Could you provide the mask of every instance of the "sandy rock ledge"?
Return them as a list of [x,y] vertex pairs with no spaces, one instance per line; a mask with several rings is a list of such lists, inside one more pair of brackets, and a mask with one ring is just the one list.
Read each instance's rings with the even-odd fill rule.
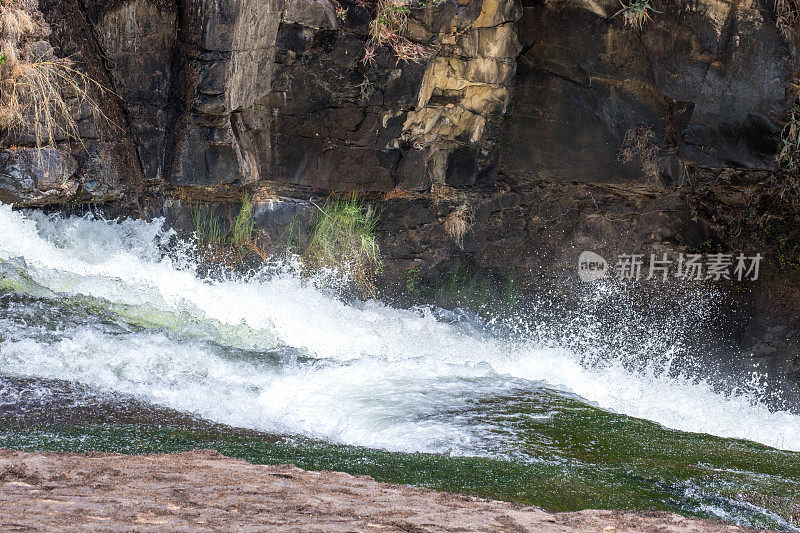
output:
[[549,513],[537,508],[377,482],[368,477],[335,472],[309,472],[290,465],[255,465],[208,450],[165,455],[132,456],[108,454],[27,453],[0,449],[0,531],[54,530],[67,531],[160,531],[243,530],[349,532],[353,531],[412,532],[445,531],[543,531],[551,532],[600,531],[682,532],[687,531],[736,532],[752,530],[720,522],[689,519],[671,513],[649,512],[586,511],[570,513]]

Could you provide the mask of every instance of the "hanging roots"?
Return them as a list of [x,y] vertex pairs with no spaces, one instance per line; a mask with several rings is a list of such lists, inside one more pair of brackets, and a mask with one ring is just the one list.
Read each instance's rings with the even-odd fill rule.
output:
[[463,248],[464,238],[471,228],[474,215],[474,211],[469,205],[465,204],[452,211],[446,218],[444,224],[445,230],[450,237],[453,238],[459,248]]

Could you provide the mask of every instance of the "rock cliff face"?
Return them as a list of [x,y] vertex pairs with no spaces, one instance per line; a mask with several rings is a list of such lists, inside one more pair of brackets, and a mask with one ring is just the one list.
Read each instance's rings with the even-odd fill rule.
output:
[[[422,63],[399,62],[385,46],[372,62],[363,62],[371,11],[355,2],[339,17],[329,0],[258,1],[254,0],[97,0],[65,1],[43,0],[40,7],[54,29],[50,38],[58,53],[80,58],[90,72],[114,90],[107,106],[121,108],[109,121],[94,120],[107,140],[124,138],[135,147],[137,163],[117,170],[119,193],[145,178],[148,191],[272,182],[317,190],[428,191],[445,186],[469,190],[537,181],[630,184],[668,189],[684,183],[693,167],[773,170],[797,63],[796,47],[779,32],[770,2],[664,2],[643,30],[624,25],[615,1],[460,0],[413,11],[408,37],[427,45],[435,52]],[[89,171],[77,167],[71,172],[79,183],[91,177]],[[6,138],[4,147],[14,150],[20,139]],[[33,204],[59,200],[21,197]],[[103,159],[90,152],[84,159]],[[85,197],[103,197],[86,190]]]
[[[41,0],[40,8],[52,29],[49,40],[58,55],[73,55],[90,74],[112,90],[102,100],[103,121],[95,116],[83,147],[48,148],[46,167],[30,158],[31,143],[5,135],[0,152],[0,196],[26,205],[94,201],[138,202],[168,215],[188,199],[235,201],[242,186],[256,192],[258,223],[279,233],[309,197],[335,191],[360,191],[383,203],[382,247],[398,279],[411,268],[440,272],[466,263],[513,272],[574,269],[578,252],[590,248],[610,258],[621,252],[683,251],[709,245],[734,252],[760,246],[780,248],[797,235],[790,230],[776,242],[763,237],[763,227],[748,222],[786,209],[774,186],[786,177],[775,169],[781,133],[796,94],[792,90],[798,67],[797,43],[778,29],[772,0],[660,0],[642,30],[624,25],[617,0],[452,0],[412,12],[407,36],[434,51],[423,63],[399,62],[388,48],[379,48],[373,61],[363,62],[372,11],[359,2],[342,1],[343,12],[328,0]],[[797,291],[780,268],[766,267],[766,278],[748,304],[783,316],[790,325],[780,350],[794,351]],[[447,231],[447,218],[461,215],[470,229],[457,239]]]
[[[672,186],[684,182],[687,165],[773,169],[779,134],[791,99],[786,97],[795,67],[794,46],[781,36],[770,17],[769,4],[747,1],[734,3],[712,2],[663,2],[654,18],[641,32],[608,20],[617,6],[612,2],[551,2],[527,6],[520,24],[520,40],[525,50],[519,57],[515,107],[509,114],[502,147],[503,171],[518,178],[532,173],[552,181],[606,182]],[[649,130],[646,143],[652,144],[651,161],[643,161],[640,152],[634,161],[624,162],[618,155],[639,127]]]
[[[773,169],[796,66],[796,47],[778,31],[769,2],[665,2],[643,30],[631,29],[615,16],[619,2],[478,0],[450,2],[414,12],[408,36],[436,50],[424,64],[398,62],[386,47],[370,65],[362,62],[371,11],[353,3],[340,18],[327,0],[256,1],[84,0],[42,6],[52,23],[60,28],[52,38],[60,51],[100,60],[118,98],[146,180],[166,186],[197,187],[272,181],[323,190],[426,191],[440,184],[464,188],[493,185],[498,176],[517,183],[534,180],[675,186],[687,179],[687,166]],[[637,148],[626,159],[619,156],[628,144]],[[70,30],[57,16],[76,24]],[[127,182],[138,178],[128,169]]]

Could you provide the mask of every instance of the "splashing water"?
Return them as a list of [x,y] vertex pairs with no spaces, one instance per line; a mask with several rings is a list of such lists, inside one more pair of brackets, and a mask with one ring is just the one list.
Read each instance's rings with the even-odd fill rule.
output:
[[[173,235],[162,229],[161,221],[112,223],[84,218],[63,219],[34,213],[26,215],[3,205],[0,209],[0,259],[17,266],[20,279],[27,278],[27,291],[67,298],[89,298],[146,325],[162,326],[121,336],[90,325],[64,329],[55,338],[38,339],[37,328],[5,328],[1,364],[4,372],[73,380],[133,394],[176,409],[189,410],[216,421],[260,429],[305,434],[350,444],[362,444],[406,451],[454,451],[473,454],[469,443],[475,440],[476,428],[463,428],[446,421],[433,421],[430,416],[482,394],[517,390],[530,381],[575,394],[608,410],[651,420],[674,429],[746,439],[790,450],[800,450],[800,417],[786,412],[772,412],[749,395],[724,395],[702,381],[664,375],[649,367],[635,373],[612,359],[599,368],[584,368],[579,357],[563,349],[496,338],[437,320],[432,313],[393,309],[375,302],[350,306],[287,273],[242,281],[210,281],[197,278],[186,255],[177,260],[162,255],[161,247]],[[304,364],[279,366],[224,357],[220,345],[262,351],[291,347],[308,360]],[[188,338],[176,343],[169,330],[187,333],[188,328],[197,329],[212,345]]]
[[[64,380],[237,427],[402,452],[423,452],[541,462],[546,443],[550,462],[560,460],[551,442],[536,444],[532,429],[561,418],[603,411],[651,421],[674,430],[752,441],[783,450],[800,451],[800,417],[787,410],[773,410],[759,400],[756,386],[725,390],[701,377],[673,371],[670,365],[677,340],[658,335],[661,342],[640,344],[642,365],[633,365],[621,354],[597,352],[592,360],[566,343],[539,335],[501,334],[477,320],[449,320],[445,311],[430,308],[396,309],[375,301],[347,303],[305,281],[287,269],[270,268],[243,279],[201,279],[196,272],[190,246],[162,227],[162,221],[109,221],[86,217],[64,218],[0,207],[0,375]],[[14,404],[8,391],[0,410]],[[596,334],[583,332],[584,341]]]

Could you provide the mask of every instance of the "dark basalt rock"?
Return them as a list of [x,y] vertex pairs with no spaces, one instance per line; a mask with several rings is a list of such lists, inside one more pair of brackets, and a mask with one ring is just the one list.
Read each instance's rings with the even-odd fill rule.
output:
[[75,175],[78,165],[75,159],[68,154],[53,148],[36,149],[32,148],[16,148],[18,149],[0,151],[0,199],[7,202],[22,203],[30,205],[38,205],[69,200],[78,190],[78,179]]
[[459,148],[449,154],[446,173],[446,183],[454,187],[467,187],[474,184],[476,177],[476,170],[477,164],[474,152],[468,148]]
[[157,182],[162,178],[169,87],[171,82],[173,54],[177,35],[177,6],[166,3],[157,3],[144,0],[135,0],[120,3],[97,17],[94,26],[98,41],[108,61],[115,91],[125,103],[143,172],[148,181]]
[[641,32],[624,26],[612,16],[620,7],[611,0],[597,3],[535,2],[525,6],[519,32],[525,51],[520,55],[514,108],[509,115],[501,149],[504,170],[513,175],[535,174],[544,179],[589,181],[636,182],[647,178],[640,169],[627,165],[618,158],[627,133],[638,125],[652,129],[655,148],[674,157],[659,160],[659,167],[672,177],[674,159],[714,167],[773,168],[785,111],[792,102],[786,91],[791,86],[796,57],[793,45],[785,41],[758,3],[716,4],[667,4]]
[[[129,134],[136,146],[139,166],[151,190],[162,185],[213,187],[272,181],[322,190],[388,191],[397,188],[416,191],[447,185],[462,188],[491,186],[500,174],[513,181],[542,180],[679,185],[686,179],[684,165],[772,169],[797,61],[796,47],[780,34],[769,11],[753,0],[728,5],[709,2],[664,4],[641,31],[626,26],[618,15],[618,2],[479,0],[452,1],[412,13],[408,35],[435,52],[421,64],[398,62],[387,47],[378,48],[374,62],[362,62],[372,13],[356,3],[345,1],[346,14],[339,19],[329,0],[262,1],[258,0],[83,0],[83,33],[95,36],[93,45],[55,33],[56,41],[103,65],[125,113],[117,136]],[[620,157],[635,130],[645,128],[650,132],[639,152]],[[52,16],[67,9],[45,1],[42,8]]]

